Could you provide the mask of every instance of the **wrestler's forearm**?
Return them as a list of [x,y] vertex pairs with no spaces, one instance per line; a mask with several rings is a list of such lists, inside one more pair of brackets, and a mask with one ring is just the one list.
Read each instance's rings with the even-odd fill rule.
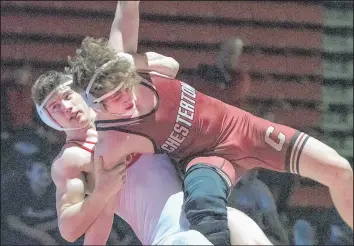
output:
[[119,1],[116,8],[115,17],[112,24],[111,29],[109,40],[109,45],[113,48],[118,52],[124,51],[125,52],[137,52],[138,39],[139,19],[139,1]]
[[95,191],[83,201],[66,208],[61,211],[59,219],[59,227],[61,234],[66,241],[72,242],[84,234],[96,219],[105,207],[109,199],[106,195],[99,192],[99,191]]
[[107,203],[105,207],[101,213],[99,215],[94,222],[88,229],[85,234],[84,243],[84,245],[106,245],[108,239],[111,232],[114,217],[114,213],[115,197],[112,197]]

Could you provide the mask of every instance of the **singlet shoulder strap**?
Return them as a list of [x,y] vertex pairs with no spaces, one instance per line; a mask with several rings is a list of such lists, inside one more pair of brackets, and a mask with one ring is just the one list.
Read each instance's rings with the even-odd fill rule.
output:
[[152,76],[148,73],[140,73],[142,72],[138,73],[139,76],[146,80],[146,82],[147,82],[151,84],[152,84],[151,77]]
[[[97,142],[90,141],[86,141],[71,139],[72,140],[68,140],[65,144],[65,145],[68,144],[72,144],[76,145],[81,148],[91,153],[93,152],[93,148],[96,143]],[[84,144],[88,144],[93,145],[92,148],[84,146],[86,145]]]

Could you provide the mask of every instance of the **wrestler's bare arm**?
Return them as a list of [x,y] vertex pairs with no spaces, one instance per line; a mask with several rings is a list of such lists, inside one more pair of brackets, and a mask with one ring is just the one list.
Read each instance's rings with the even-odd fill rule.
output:
[[139,1],[119,1],[116,8],[115,17],[111,27],[109,42],[109,46],[116,50],[118,52],[122,52],[130,53],[135,64],[135,66],[138,72],[149,72],[154,71],[160,74],[175,78],[179,69],[179,63],[175,59],[153,52],[147,52],[143,54],[136,54],[138,41],[139,17]]
[[[77,204],[82,204],[85,199],[85,190],[87,186],[83,173],[83,168],[85,161],[91,161],[89,160],[84,160],[91,157],[85,157],[77,152],[81,151],[76,147],[72,147],[65,150],[60,157],[56,159],[52,166],[51,172],[52,178],[57,189],[56,194],[56,203],[59,229],[61,234],[64,239],[70,242],[74,241],[79,237],[84,234],[89,225],[85,226],[77,224],[82,223],[78,218],[80,217],[80,213],[73,213],[71,208]],[[91,206],[98,205],[98,197],[94,195],[88,199],[92,204]],[[86,208],[91,207],[86,205]],[[86,229],[84,231],[80,228]]]
[[[98,216],[99,214],[104,208],[107,202],[112,196],[112,192],[101,188],[96,186],[91,195],[85,198],[87,184],[83,175],[83,163],[91,161],[91,155],[86,155],[80,154],[82,150],[76,147],[71,148],[67,148],[63,153],[53,164],[51,172],[53,180],[57,188],[56,200],[57,206],[58,223],[60,232],[64,239],[71,242],[75,241],[78,237],[82,236]],[[111,179],[111,183],[120,183],[120,172],[116,170],[110,174],[115,177]]]
[[138,38],[139,18],[139,5],[140,1],[119,1],[117,4],[115,15],[111,28],[109,39],[109,45],[113,48],[118,52],[130,52],[137,53]]

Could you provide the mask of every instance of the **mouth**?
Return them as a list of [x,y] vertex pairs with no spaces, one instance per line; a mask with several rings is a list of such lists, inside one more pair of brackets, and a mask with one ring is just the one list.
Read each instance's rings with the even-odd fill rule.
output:
[[129,104],[131,105],[124,109],[126,110],[127,110],[127,111],[132,109],[134,106],[134,104]]
[[75,112],[77,113],[72,114],[71,118],[70,119],[70,120],[75,119],[78,117],[79,111]]

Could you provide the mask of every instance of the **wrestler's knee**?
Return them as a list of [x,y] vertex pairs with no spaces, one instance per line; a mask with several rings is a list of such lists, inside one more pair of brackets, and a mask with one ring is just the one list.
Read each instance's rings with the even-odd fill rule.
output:
[[223,158],[216,156],[209,156],[207,157],[199,157],[195,158],[189,162],[186,168],[186,172],[187,171],[192,167],[195,165],[199,165],[201,163],[216,168],[217,172],[222,176],[229,185],[230,186],[234,186],[236,183],[236,178],[237,180],[235,169],[233,165],[227,160]]
[[209,212],[226,214],[227,195],[229,191],[228,185],[223,178],[216,172],[216,168],[202,164],[198,164],[193,166],[187,171],[183,184],[185,205],[184,205],[186,209],[197,209],[199,210],[204,209]]

